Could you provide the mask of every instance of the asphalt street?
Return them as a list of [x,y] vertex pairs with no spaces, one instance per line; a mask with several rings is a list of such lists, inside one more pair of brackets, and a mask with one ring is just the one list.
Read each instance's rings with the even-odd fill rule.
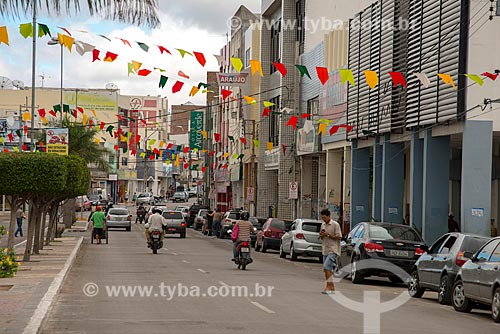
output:
[[[369,327],[365,329],[363,313],[357,312],[364,308],[370,312],[393,306],[395,301],[379,306],[373,298],[378,292],[383,303],[400,296],[407,296],[405,285],[392,285],[388,280],[368,280],[366,285],[353,285],[349,280],[337,283],[338,294],[334,298],[320,294],[325,284],[321,265],[314,260],[300,260],[296,262],[279,258],[277,252],[253,253],[254,261],[246,271],[238,270],[230,260],[232,256],[230,241],[209,238],[189,228],[186,239],[168,235],[163,249],[155,256],[146,246],[143,225],[133,224],[132,231],[110,230],[109,244],[91,245],[88,231],[85,241],[42,332],[46,334],[69,333],[253,333],[371,333],[377,333],[376,317],[368,321]],[[380,321],[381,333],[395,334],[404,333],[500,333],[500,326],[492,322],[488,311],[474,311],[470,314],[458,314],[452,307],[438,305],[436,293],[426,293],[422,299],[405,300],[405,304],[383,314]],[[244,296],[244,287],[238,291],[234,286],[248,287],[248,294]],[[128,287],[129,296],[124,296],[126,290],[120,290]],[[256,283],[261,287],[256,291]],[[340,301],[341,296],[348,299]]]

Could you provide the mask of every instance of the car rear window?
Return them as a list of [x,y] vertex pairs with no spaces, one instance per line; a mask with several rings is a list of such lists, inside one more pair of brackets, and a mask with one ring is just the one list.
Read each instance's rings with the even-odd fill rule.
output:
[[272,228],[274,228],[284,230],[286,229],[285,222],[280,220],[272,220],[270,226]]
[[163,217],[166,219],[183,219],[182,213],[173,211],[169,211],[167,212],[163,212]]
[[229,219],[236,219],[234,220],[240,219],[240,214],[238,213],[230,213],[228,216]]
[[137,197],[141,198],[145,197],[149,197],[149,194],[143,193],[142,193]]
[[113,215],[129,215],[128,210],[124,209],[110,209],[108,213],[108,214]]
[[384,240],[391,239],[411,241],[422,241],[419,235],[411,228],[397,225],[392,226],[390,225],[385,226],[377,225],[370,225],[369,237],[375,239],[380,239]]
[[470,252],[475,253],[485,244],[491,239],[486,238],[474,237],[466,237],[462,246],[462,251],[465,252]]
[[302,230],[309,232],[314,232],[319,233],[322,224],[320,223],[308,222],[304,222],[302,225]]

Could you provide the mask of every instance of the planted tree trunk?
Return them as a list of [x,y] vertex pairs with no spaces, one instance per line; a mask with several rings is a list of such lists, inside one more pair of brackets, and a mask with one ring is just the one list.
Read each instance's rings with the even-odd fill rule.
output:
[[43,250],[44,246],[44,242],[45,230],[47,221],[46,216],[47,218],[47,210],[45,207],[42,212],[41,225],[41,232],[39,236],[39,244],[40,250]]
[[32,202],[30,202],[30,206],[28,220],[27,237],[24,255],[23,258],[23,262],[29,262],[31,257],[33,244],[33,240],[35,229],[36,212],[33,207]]
[[55,230],[57,222],[57,215],[58,203],[53,203],[50,208],[49,211],[49,223],[46,235],[45,245],[49,245],[51,240],[53,240],[55,232]]
[[42,214],[41,210],[37,209],[35,224],[35,230],[33,242],[33,253],[35,254],[39,254],[40,248],[40,242],[41,226],[41,218]]
[[71,227],[76,221],[76,211],[75,209],[76,199],[69,199],[64,203],[63,208],[63,221],[67,229],[71,228]]
[[9,204],[10,208],[10,220],[8,233],[8,242],[7,247],[10,251],[14,249],[14,237],[15,231],[17,228],[17,224],[16,213],[19,208],[22,204],[22,202],[19,196],[18,195],[14,195],[6,198]]

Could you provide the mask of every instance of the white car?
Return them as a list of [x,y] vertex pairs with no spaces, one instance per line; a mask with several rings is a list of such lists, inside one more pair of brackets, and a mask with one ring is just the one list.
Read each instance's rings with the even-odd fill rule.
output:
[[208,210],[206,209],[200,209],[198,213],[195,218],[193,228],[196,230],[200,229],[201,230],[204,224],[204,221],[207,217]]
[[187,206],[178,206],[173,210],[176,211],[181,212],[183,216],[184,220],[187,220],[187,216],[189,209],[189,207]]

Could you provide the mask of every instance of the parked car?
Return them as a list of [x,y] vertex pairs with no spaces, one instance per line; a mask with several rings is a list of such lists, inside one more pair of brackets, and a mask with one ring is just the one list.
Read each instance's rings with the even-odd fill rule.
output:
[[221,225],[219,235],[219,237],[223,239],[224,238],[229,235],[228,231],[233,229],[235,224],[240,218],[240,210],[233,210],[226,212],[223,216],[221,221]]
[[452,303],[456,311],[463,312],[470,312],[476,303],[486,305],[491,307],[492,317],[495,322],[500,322],[500,236],[491,240],[487,243],[474,255],[470,252],[464,252],[464,257],[471,258],[460,269],[455,280],[452,292]]
[[143,204],[149,205],[153,205],[155,204],[154,197],[149,193],[140,193],[137,198],[136,203],[136,205]]
[[197,214],[194,221],[193,227],[195,230],[202,229],[203,225],[203,222],[206,217],[208,210],[206,209],[200,209]]
[[87,196],[89,200],[90,202],[91,200],[91,205],[96,207],[97,205],[106,206],[108,201],[101,196],[103,195],[91,194]]
[[269,218],[263,226],[261,230],[257,232],[256,238],[255,249],[256,251],[260,250],[264,253],[269,249],[280,250],[281,238],[286,232],[286,226],[284,220],[276,218]]
[[108,211],[106,219],[106,224],[108,228],[124,228],[128,231],[131,231],[131,220],[132,216],[129,212],[127,208],[121,207],[113,207]]
[[406,225],[385,223],[381,222],[363,222],[356,225],[347,237],[346,241],[341,246],[340,266],[351,264],[351,281],[356,284],[362,283],[366,277],[375,276],[388,277],[393,283],[401,283],[401,279],[393,273],[383,268],[366,268],[358,270],[357,262],[363,260],[369,259],[384,260],[401,268],[410,274],[417,260],[425,252],[421,247],[426,245],[425,244],[418,232],[411,227]]
[[438,302],[441,304],[451,304],[451,290],[457,274],[460,268],[469,259],[464,256],[466,252],[474,254],[487,242],[491,239],[486,237],[469,234],[457,233],[447,233],[440,238],[428,249],[424,246],[419,247],[426,252],[417,261],[412,271],[410,280],[408,284],[408,289],[410,296],[417,298],[421,297],[426,289],[438,292]]
[[162,216],[167,220],[167,229],[166,234],[179,234],[181,239],[186,237],[186,224],[183,217],[181,212],[177,211],[174,211],[166,210],[162,212]]
[[76,198],[75,205],[77,211],[90,211],[91,209],[92,204],[88,197],[84,195],[85,196],[79,196]]
[[267,221],[264,218],[250,217],[249,220],[253,225],[254,229],[250,236],[251,240],[251,247],[253,247],[255,248],[256,239],[258,231],[262,230],[262,228],[263,224]]
[[188,211],[187,218],[187,226],[190,227],[194,224],[195,217],[196,217],[200,209],[207,209],[209,208],[205,205],[199,204],[195,204],[191,205]]
[[153,213],[154,208],[155,209],[158,209],[162,211],[167,210],[167,207],[163,206],[150,206],[150,207],[147,213],[146,214],[145,219],[145,223],[147,223],[149,218]]
[[176,192],[172,197],[172,201],[175,202],[188,202],[189,197],[186,194],[186,192]]
[[181,212],[186,222],[187,222],[187,216],[189,209],[189,207],[185,206],[176,206],[174,210],[175,211]]
[[322,241],[319,236],[322,224],[322,221],[306,219],[297,219],[292,224],[289,231],[284,234],[281,239],[280,252],[280,257],[284,259],[288,253],[290,256],[290,260],[295,261],[301,256],[314,257],[319,258],[320,262],[323,262],[322,249]]

